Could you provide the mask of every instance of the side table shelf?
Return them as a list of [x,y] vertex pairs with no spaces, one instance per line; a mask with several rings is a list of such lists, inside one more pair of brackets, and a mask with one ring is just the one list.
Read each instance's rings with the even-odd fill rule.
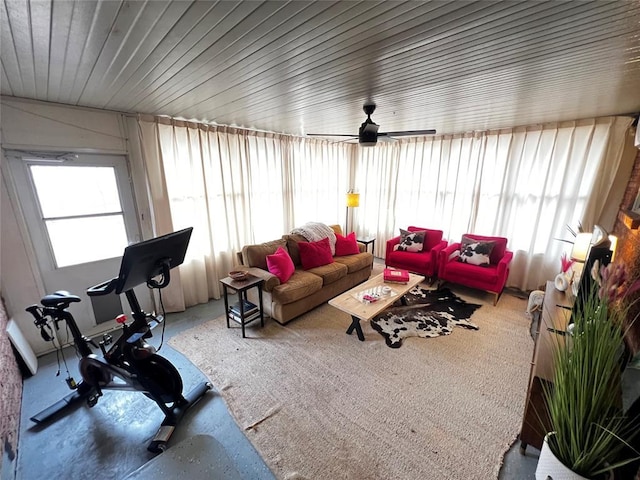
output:
[[[227,327],[230,328],[230,321],[232,320],[241,325],[242,333],[242,337],[246,339],[245,326],[259,318],[262,326],[264,326],[264,315],[262,295],[262,286],[265,280],[251,275],[247,280],[241,281],[234,280],[230,277],[226,277],[220,280],[223,287],[223,294]],[[252,288],[258,288],[258,304],[257,306],[247,300],[247,291]],[[233,290],[238,296],[238,302],[230,306],[228,297],[229,290]]]

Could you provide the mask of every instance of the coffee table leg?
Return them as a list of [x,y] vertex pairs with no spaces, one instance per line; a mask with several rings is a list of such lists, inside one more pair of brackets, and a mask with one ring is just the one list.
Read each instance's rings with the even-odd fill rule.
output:
[[364,341],[364,335],[360,324],[360,320],[357,316],[352,316],[352,323],[349,327],[345,333],[350,334],[355,330],[360,341]]

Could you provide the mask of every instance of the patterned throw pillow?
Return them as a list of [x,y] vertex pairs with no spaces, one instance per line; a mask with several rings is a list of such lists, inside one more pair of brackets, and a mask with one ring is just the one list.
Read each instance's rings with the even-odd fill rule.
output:
[[400,228],[400,237],[401,235],[400,243],[394,246],[394,250],[400,251],[415,252],[421,252],[423,249],[426,231],[422,231],[410,232]]
[[458,261],[479,266],[486,266],[490,265],[490,255],[494,246],[494,242],[482,242],[464,238],[461,247],[460,256],[458,256]]

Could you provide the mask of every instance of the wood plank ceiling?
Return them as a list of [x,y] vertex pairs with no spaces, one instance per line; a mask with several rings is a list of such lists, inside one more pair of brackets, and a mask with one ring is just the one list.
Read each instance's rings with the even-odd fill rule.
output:
[[434,2],[314,1],[132,1],[4,0],[1,6],[1,94],[125,112],[156,114],[286,133],[355,133],[365,117],[361,106],[369,99],[379,105],[373,117],[383,131],[435,128],[440,135],[600,116],[640,112],[640,1],[438,1]]

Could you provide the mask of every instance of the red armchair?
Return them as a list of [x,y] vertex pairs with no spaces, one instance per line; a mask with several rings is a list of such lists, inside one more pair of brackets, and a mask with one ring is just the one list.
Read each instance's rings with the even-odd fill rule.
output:
[[426,231],[423,250],[419,252],[413,252],[394,250],[394,247],[399,244],[401,240],[401,236],[394,237],[386,242],[386,250],[385,263],[387,267],[393,267],[407,270],[411,272],[423,275],[430,279],[436,276],[438,271],[439,252],[447,246],[447,241],[442,239],[443,231],[411,226],[407,230],[411,232],[422,231]]
[[439,279],[445,282],[455,283],[486,291],[495,294],[494,305],[496,305],[506,283],[509,273],[509,265],[513,257],[513,253],[507,249],[507,239],[503,237],[495,237],[467,234],[463,236],[481,242],[493,242],[493,247],[491,251],[489,264],[480,266],[460,261],[455,252],[460,252],[461,242],[451,244],[440,251],[438,274]]

